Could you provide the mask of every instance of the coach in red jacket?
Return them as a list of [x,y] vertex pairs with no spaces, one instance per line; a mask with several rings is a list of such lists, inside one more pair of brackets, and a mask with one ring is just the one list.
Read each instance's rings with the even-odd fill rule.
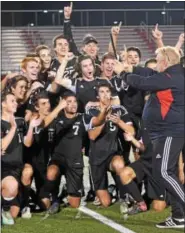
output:
[[[134,74],[125,73],[121,76],[127,84],[138,89],[150,92],[150,97],[145,106],[142,117],[145,125],[149,131],[150,138],[152,141],[155,156],[153,159],[153,175],[171,195],[173,200],[176,200],[176,206],[182,211],[175,211],[172,204],[172,217],[168,218],[163,222],[156,225],[159,228],[183,228],[185,223],[184,219],[185,203],[185,197],[183,185],[180,182],[176,175],[179,156],[184,144],[184,73],[181,65],[180,64],[180,56],[176,49],[168,46],[160,48],[156,51],[157,57],[157,71],[160,72],[147,78]],[[181,212],[181,216],[177,216],[177,212]]]

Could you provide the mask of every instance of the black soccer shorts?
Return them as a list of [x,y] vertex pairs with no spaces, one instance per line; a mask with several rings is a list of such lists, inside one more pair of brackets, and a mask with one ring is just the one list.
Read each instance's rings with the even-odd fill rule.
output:
[[151,166],[152,160],[153,159],[149,160],[140,159],[128,165],[134,170],[134,171],[136,175],[136,179],[138,183],[141,183],[144,178],[148,179],[147,180],[147,186],[146,188],[148,197],[154,200],[162,200],[162,201],[166,199],[166,192],[164,187],[160,186],[160,184],[153,178],[152,173],[152,164]]
[[114,156],[118,154],[117,153],[115,154],[110,156],[103,162],[99,165],[96,165],[90,164],[90,172],[92,180],[93,187],[95,191],[100,190],[107,190],[108,186],[108,182],[107,171],[110,171],[110,164]]
[[67,191],[70,196],[75,197],[80,197],[82,196],[83,186],[83,168],[79,167],[80,168],[74,167],[72,167],[66,166],[66,171],[65,175],[66,177]]
[[80,165],[72,165],[69,161],[67,162],[64,155],[57,153],[55,153],[52,157],[49,163],[49,167],[51,165],[56,165],[59,167],[60,171],[60,173],[65,175],[67,187],[67,194],[73,197],[80,197],[82,196],[83,182],[83,167],[80,163]]
[[23,167],[24,166],[16,167],[10,165],[6,165],[2,164],[1,179],[2,180],[8,176],[10,176],[14,177],[17,181],[19,183],[21,182],[21,178]]

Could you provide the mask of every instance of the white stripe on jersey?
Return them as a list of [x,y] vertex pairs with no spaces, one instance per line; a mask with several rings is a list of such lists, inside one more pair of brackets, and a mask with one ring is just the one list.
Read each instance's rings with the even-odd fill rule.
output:
[[88,112],[92,109],[100,110],[100,107],[98,106],[89,106],[85,107],[85,113],[88,114],[90,113]]
[[23,117],[16,117],[14,118],[18,120],[19,119],[25,120],[24,119]]
[[112,105],[112,109],[117,109],[118,108],[123,110],[124,111],[124,115],[128,114],[128,112],[126,108],[124,106],[120,105]]
[[85,120],[84,119],[84,114],[83,117],[82,117],[85,128],[86,131],[88,131],[92,129],[93,127],[92,128],[92,123],[93,117],[91,120],[89,124],[86,124]]
[[[112,109],[120,109],[124,111],[122,112],[123,114],[121,115],[125,115],[129,113],[128,112],[126,108],[124,106],[120,105],[112,105]],[[100,107],[98,106],[89,106],[85,108],[85,112],[88,114],[90,113],[88,112],[92,109],[100,110]]]

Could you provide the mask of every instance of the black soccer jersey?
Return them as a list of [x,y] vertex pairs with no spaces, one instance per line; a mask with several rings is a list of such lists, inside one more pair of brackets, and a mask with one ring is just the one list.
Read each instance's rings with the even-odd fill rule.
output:
[[[75,73],[75,68],[76,60],[77,58],[75,57],[73,58],[69,61],[68,62],[66,67],[65,70],[63,78],[66,77],[64,78],[68,78],[72,79],[73,77],[74,71]],[[57,72],[57,71],[61,64],[58,60],[57,58],[54,58],[51,64],[51,71]]]
[[35,127],[33,131],[34,135],[34,140],[32,146],[28,148],[26,148],[26,152],[24,156],[26,156],[25,160],[28,158],[29,161],[33,161],[34,165],[36,163],[38,163],[42,165],[47,165],[52,154],[53,150],[53,144],[55,136],[55,128],[53,123],[52,123],[46,128],[42,128],[41,126]]
[[54,154],[57,153],[62,155],[60,156],[64,156],[66,160],[71,166],[75,166],[79,164],[83,164],[82,159],[81,153],[82,147],[83,137],[86,131],[87,131],[92,128],[91,123],[92,116],[91,116],[84,114],[80,114],[78,113],[75,117],[71,119],[67,118],[63,112],[62,112],[59,117],[55,120],[56,138],[54,148]]
[[[14,136],[11,142],[6,150],[4,155],[1,158],[2,164],[5,165],[18,166],[22,166],[23,162],[23,146],[24,136],[26,133],[27,128],[25,122],[23,118],[15,118],[17,126],[17,128]],[[4,138],[8,133],[11,127],[10,123],[6,121],[2,120],[1,121],[1,138]]]
[[99,85],[104,84],[110,84],[108,85],[112,86],[112,92],[113,92],[112,96],[115,97],[117,96],[117,92],[116,91],[113,87],[110,81],[109,80],[98,77],[91,81],[86,81],[82,79],[77,79],[73,86],[73,91],[76,92],[77,97],[81,105],[80,111],[84,111],[85,105],[90,101],[98,101],[97,96],[97,90],[96,90]]
[[[99,165],[103,162],[110,156],[118,152],[118,133],[119,127],[111,121],[107,121],[99,136],[93,142],[91,139],[90,146],[90,163],[94,165]],[[112,114],[119,114],[121,120],[122,120],[126,123],[131,123],[127,110],[122,106],[112,106]],[[91,107],[86,109],[86,113],[87,113],[91,116],[96,116],[99,114],[99,110],[100,111],[98,107]]]
[[26,109],[31,111],[34,112],[36,111],[34,103],[35,99],[35,96],[39,93],[45,90],[43,87],[39,87],[33,91],[32,92],[30,95],[30,96],[27,101],[27,104]]
[[19,117],[24,118],[26,113],[27,105],[27,101],[26,103],[18,105],[17,110],[15,114],[16,117]]

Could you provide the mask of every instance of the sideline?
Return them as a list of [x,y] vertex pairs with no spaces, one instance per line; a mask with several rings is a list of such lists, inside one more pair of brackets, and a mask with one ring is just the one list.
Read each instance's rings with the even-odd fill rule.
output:
[[110,219],[109,219],[98,213],[86,207],[82,206],[78,208],[80,211],[90,216],[106,225],[107,225],[112,228],[116,230],[121,233],[137,233],[133,231],[128,229],[129,228],[126,228]]

